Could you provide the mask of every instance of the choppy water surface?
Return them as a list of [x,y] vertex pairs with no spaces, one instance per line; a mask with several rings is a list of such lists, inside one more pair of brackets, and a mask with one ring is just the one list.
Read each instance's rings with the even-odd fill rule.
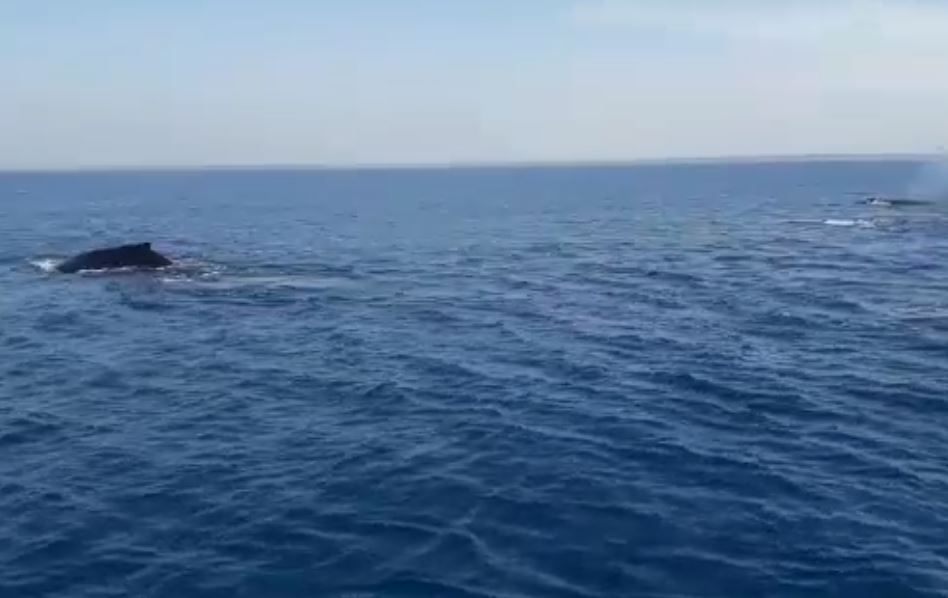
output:
[[[820,163],[493,170],[0,174],[0,596],[300,597],[305,596],[936,596],[948,594],[948,206],[862,206],[850,190],[903,194],[919,165]],[[167,272],[61,275],[47,271],[57,258],[96,246],[147,240],[180,263]]]

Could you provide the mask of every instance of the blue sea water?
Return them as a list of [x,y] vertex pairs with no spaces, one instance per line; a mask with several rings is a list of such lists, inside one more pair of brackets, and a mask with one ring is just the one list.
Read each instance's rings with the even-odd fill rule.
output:
[[[230,171],[0,174],[0,593],[1,597],[540,597],[948,596],[948,204],[900,208],[862,205],[850,191],[902,195],[921,167],[911,162],[840,161],[611,167],[341,171]],[[49,273],[55,260],[95,246],[147,240],[179,263],[166,272]]]

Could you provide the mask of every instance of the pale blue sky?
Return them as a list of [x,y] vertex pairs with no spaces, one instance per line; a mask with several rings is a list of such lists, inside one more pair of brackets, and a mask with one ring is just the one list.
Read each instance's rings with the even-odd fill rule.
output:
[[471,0],[467,2],[440,0],[0,0],[0,168],[277,164],[321,165],[601,160],[770,154],[931,152],[948,142],[948,0]]

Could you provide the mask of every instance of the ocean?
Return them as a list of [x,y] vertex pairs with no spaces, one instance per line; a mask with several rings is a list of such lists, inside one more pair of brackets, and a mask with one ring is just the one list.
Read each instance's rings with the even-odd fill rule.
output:
[[[235,170],[0,174],[0,593],[1,597],[638,597],[931,597],[948,595],[948,203],[913,206],[865,205],[859,194],[905,195],[923,166],[910,161],[813,161],[783,162],[384,170]],[[52,273],[56,261],[90,248],[148,240],[177,263],[165,272]]]

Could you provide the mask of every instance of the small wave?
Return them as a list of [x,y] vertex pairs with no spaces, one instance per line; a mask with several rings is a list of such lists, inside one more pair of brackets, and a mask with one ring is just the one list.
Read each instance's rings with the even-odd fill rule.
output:
[[875,224],[873,221],[864,219],[825,219],[822,223],[829,226],[846,227],[851,227],[874,228]]
[[166,282],[173,282],[197,280],[215,280],[221,277],[225,272],[226,268],[222,265],[196,260],[183,259],[176,262],[170,267],[159,269],[161,273],[166,275],[162,280]]
[[246,276],[222,277],[218,274],[204,272],[191,277],[185,276],[170,276],[163,278],[162,282],[173,284],[196,284],[203,288],[227,291],[251,288],[258,288],[310,290],[315,290],[339,287],[349,281],[335,277],[271,276]]
[[877,228],[877,222],[869,219],[855,218],[824,218],[820,219],[790,219],[782,221],[787,224],[799,225],[818,226],[851,227],[868,228]]

